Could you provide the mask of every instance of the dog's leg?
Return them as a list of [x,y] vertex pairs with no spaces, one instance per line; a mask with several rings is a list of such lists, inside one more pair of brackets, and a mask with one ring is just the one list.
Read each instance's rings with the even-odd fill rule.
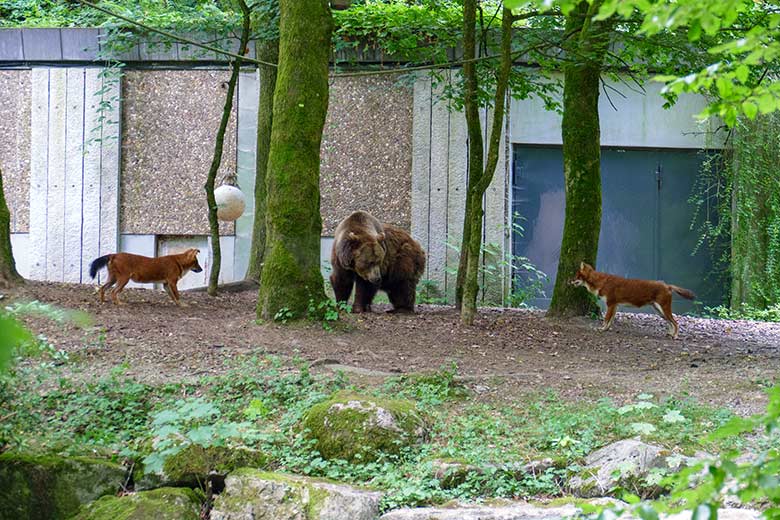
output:
[[164,282],[163,285],[164,289],[167,294],[174,302],[176,301],[173,295],[169,285],[168,282]]
[[115,304],[119,305],[123,303],[119,300],[119,295],[129,281],[129,277],[127,278],[122,278],[118,280],[117,284],[114,288],[111,293],[112,300]]
[[105,302],[105,290],[109,289],[115,282],[116,284],[116,279],[113,274],[109,274],[109,278],[108,278],[107,282],[100,287],[99,292],[100,302],[103,303]]
[[180,301],[179,293],[177,287],[177,283],[174,279],[174,281],[169,281],[168,285],[171,292],[172,298],[176,304],[181,307],[185,307],[188,305]]
[[672,313],[671,304],[671,297],[669,301],[665,301],[661,306],[664,317],[668,323],[669,328],[667,333],[672,336],[673,339],[678,339],[679,327],[678,323],[675,319]]
[[608,303],[608,307],[607,312],[604,319],[604,323],[600,331],[606,331],[610,328],[615,316],[617,308],[617,303],[611,303],[613,304]]

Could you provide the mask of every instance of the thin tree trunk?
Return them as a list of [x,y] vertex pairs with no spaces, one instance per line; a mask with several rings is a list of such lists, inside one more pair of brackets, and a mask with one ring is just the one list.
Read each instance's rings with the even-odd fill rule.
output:
[[464,283],[461,313],[461,322],[466,325],[472,325],[476,314],[476,302],[479,289],[478,278],[481,257],[483,210],[483,196],[492,181],[498,160],[504,116],[509,78],[512,66],[511,46],[512,38],[512,14],[510,9],[503,9],[502,16],[501,60],[499,72],[496,81],[493,121],[489,137],[489,145],[486,163],[480,177],[469,190],[468,195],[471,199],[470,213],[468,217],[470,221],[470,232],[468,248],[467,269]]
[[[461,309],[467,272],[469,245],[471,241],[472,215],[472,198],[470,194],[477,184],[482,176],[484,164],[484,149],[481,125],[479,118],[478,87],[475,62],[465,62],[463,66],[464,86],[464,110],[467,124],[468,144],[468,182],[458,270],[456,281],[456,308]],[[464,0],[463,9],[464,31],[463,41],[465,57],[472,58],[476,56],[476,14],[477,0]]]
[[320,270],[320,245],[322,225],[319,200],[320,148],[328,101],[328,66],[333,23],[327,0],[280,0],[280,28],[279,61],[274,99],[273,122],[267,174],[267,242],[257,306],[258,318],[273,319],[279,310],[286,309],[299,318],[304,316],[310,299],[319,302],[325,299],[323,280]]
[[[260,90],[258,104],[257,153],[254,198],[254,218],[248,270],[245,279],[260,282],[266,243],[266,180],[271,137],[274,92],[276,83],[277,67],[259,65]],[[256,45],[256,52],[258,59],[277,64],[279,52],[279,39],[272,40],[258,41]]]
[[[233,60],[231,76],[229,80],[222,116],[216,137],[213,157],[204,188],[206,192],[211,241],[212,261],[207,292],[212,296],[216,296],[221,264],[221,252],[219,228],[219,221],[217,215],[217,206],[214,194],[216,176],[220,166],[222,158],[225,132],[232,112],[234,94],[242,62],[240,58]],[[250,33],[250,11],[244,0],[237,0],[242,12],[243,22],[238,54],[242,56],[246,54]]]
[[4,194],[2,177],[2,173],[0,170],[0,287],[8,287],[17,285],[23,283],[24,279],[17,272],[11,246],[10,219],[10,212]]
[[600,137],[598,105],[601,66],[608,41],[608,31],[603,25],[590,23],[593,16],[597,12],[601,1],[596,1],[591,6],[582,1],[567,18],[566,33],[572,35],[566,47],[572,61],[564,67],[564,108],[562,132],[566,203],[565,218],[558,270],[550,307],[547,314],[551,316],[564,316],[587,315],[600,310],[586,291],[570,284],[581,262],[596,265],[601,218]]

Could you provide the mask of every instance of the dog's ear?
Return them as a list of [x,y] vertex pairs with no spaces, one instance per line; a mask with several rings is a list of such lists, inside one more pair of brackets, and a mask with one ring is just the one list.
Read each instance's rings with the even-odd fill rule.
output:
[[584,263],[586,262],[581,262],[580,265],[580,270],[585,270],[585,266],[588,265]]
[[356,240],[359,238],[357,234],[353,231],[350,231],[348,234],[347,238],[350,240]]

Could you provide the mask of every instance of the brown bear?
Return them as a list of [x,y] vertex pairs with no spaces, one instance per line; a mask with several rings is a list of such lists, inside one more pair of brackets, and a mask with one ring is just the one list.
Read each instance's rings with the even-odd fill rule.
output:
[[343,220],[336,229],[331,257],[332,271],[330,278],[337,302],[345,302],[349,300],[354,283],[355,293],[353,312],[370,312],[373,299],[379,289],[386,292],[395,312],[414,312],[416,286],[423,273],[425,265],[425,253],[417,242],[404,230],[395,226],[382,223],[367,212],[357,210]]

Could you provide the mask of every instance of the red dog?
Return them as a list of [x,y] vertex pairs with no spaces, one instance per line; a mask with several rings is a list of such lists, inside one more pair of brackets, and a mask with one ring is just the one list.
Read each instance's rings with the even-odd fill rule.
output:
[[120,304],[119,295],[125,286],[130,280],[141,283],[162,282],[167,293],[176,305],[181,305],[177,288],[177,283],[188,271],[199,272],[203,271],[197,260],[199,249],[191,248],[182,253],[152,258],[144,256],[126,253],[109,254],[95,259],[90,266],[90,276],[94,279],[101,268],[107,266],[109,277],[107,282],[99,288],[100,301],[105,302],[104,295],[105,290],[116,284],[111,293],[112,301],[116,304]]
[[593,267],[583,262],[576,274],[575,278],[570,283],[576,286],[583,286],[591,293],[605,301],[607,308],[602,331],[606,331],[610,328],[616,312],[618,304],[628,304],[638,307],[652,304],[654,308],[669,324],[669,334],[676,340],[678,336],[679,326],[672,313],[672,291],[687,299],[694,300],[694,293],[686,289],[660,281],[655,281],[636,279],[629,279],[614,275],[595,271]]

